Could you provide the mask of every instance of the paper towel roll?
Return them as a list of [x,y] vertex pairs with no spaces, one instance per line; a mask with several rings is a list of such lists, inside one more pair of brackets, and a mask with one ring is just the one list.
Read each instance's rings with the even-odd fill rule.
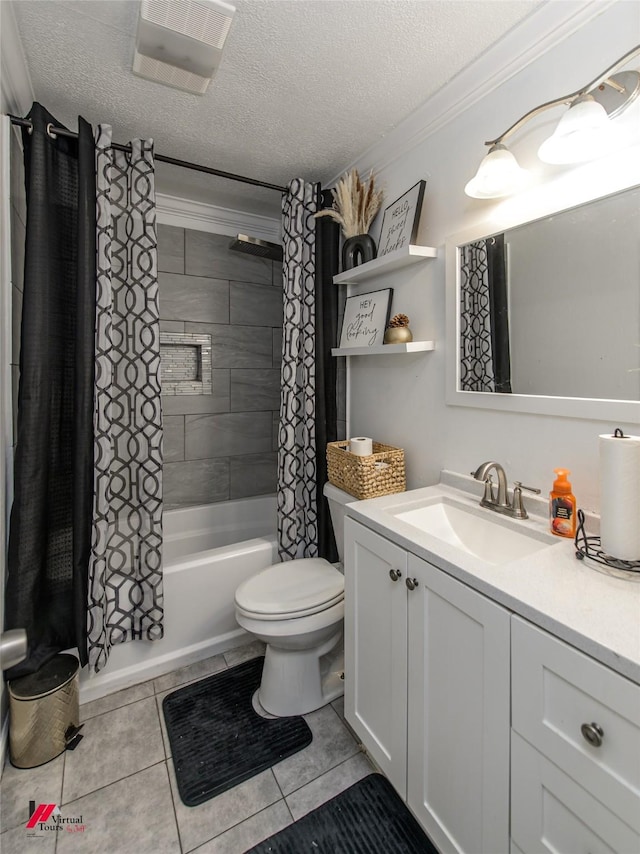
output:
[[616,559],[633,561],[640,559],[640,436],[626,436],[622,438],[607,434],[599,436],[600,461],[601,523],[601,545],[604,552]]
[[372,438],[362,437],[357,437],[349,439],[349,445],[351,453],[360,456],[370,456],[373,452]]

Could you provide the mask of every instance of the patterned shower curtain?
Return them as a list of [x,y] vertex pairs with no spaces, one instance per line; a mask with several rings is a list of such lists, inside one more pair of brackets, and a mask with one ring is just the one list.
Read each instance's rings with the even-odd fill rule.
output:
[[162,429],[154,170],[152,141],[133,140],[130,153],[111,149],[111,126],[101,124],[96,131],[97,244],[97,284],[94,425],[94,498],[92,544],[89,564],[87,625],[89,666],[95,673],[104,668],[113,645],[136,639],[154,640],[163,637],[162,526]]
[[461,247],[460,320],[460,362],[461,368],[460,383],[462,391],[495,391],[491,328],[491,305],[489,288],[488,262],[486,241],[482,240]]
[[318,556],[318,517],[316,488],[317,476],[316,453],[316,333],[315,288],[316,266],[316,221],[313,216],[319,208],[319,185],[294,179],[283,197],[283,290],[284,310],[278,462],[277,513],[279,555],[281,560]]
[[508,293],[504,234],[461,246],[460,295],[460,390],[469,391],[511,393],[511,365],[510,361]]

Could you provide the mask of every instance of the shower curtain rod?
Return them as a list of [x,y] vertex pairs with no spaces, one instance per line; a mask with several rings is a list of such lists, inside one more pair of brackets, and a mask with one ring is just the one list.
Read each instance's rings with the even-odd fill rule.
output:
[[[285,193],[288,188],[235,174],[198,164],[159,154],[154,153],[155,160],[184,168],[236,181]],[[62,128],[48,126],[47,131],[50,136],[62,136],[70,138],[78,138],[78,133]],[[31,133],[32,125],[30,120],[8,114],[12,124],[27,128]],[[131,146],[116,143],[112,143],[111,148],[125,152],[131,152]]]

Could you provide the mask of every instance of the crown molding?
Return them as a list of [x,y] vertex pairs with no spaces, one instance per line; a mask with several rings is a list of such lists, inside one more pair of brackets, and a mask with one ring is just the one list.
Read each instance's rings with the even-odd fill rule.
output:
[[281,225],[280,220],[240,211],[229,209],[178,197],[156,193],[157,219],[158,223],[168,225],[232,236],[242,232],[261,239],[276,242],[281,242]]
[[616,0],[565,0],[558,3],[553,0],[543,5],[510,31],[433,95],[383,138],[368,148],[326,185],[331,187],[343,173],[355,167],[364,172],[372,168],[378,172],[406,156],[430,137],[525,68],[614,4]]
[[35,98],[31,79],[13,9],[10,3],[0,2],[0,63],[0,87],[2,99],[1,109],[3,113],[10,113],[22,116],[28,112]]

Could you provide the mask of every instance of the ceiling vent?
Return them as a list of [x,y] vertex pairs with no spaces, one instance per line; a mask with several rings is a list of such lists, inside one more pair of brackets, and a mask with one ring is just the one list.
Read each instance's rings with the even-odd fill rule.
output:
[[137,75],[174,88],[201,95],[205,94],[212,77],[203,77],[164,62],[150,58],[141,54],[136,51],[134,56],[133,71]]
[[235,11],[235,7],[219,0],[142,0],[138,25],[133,70],[138,75],[157,82],[197,94],[204,94],[209,83],[220,63],[223,48]]

